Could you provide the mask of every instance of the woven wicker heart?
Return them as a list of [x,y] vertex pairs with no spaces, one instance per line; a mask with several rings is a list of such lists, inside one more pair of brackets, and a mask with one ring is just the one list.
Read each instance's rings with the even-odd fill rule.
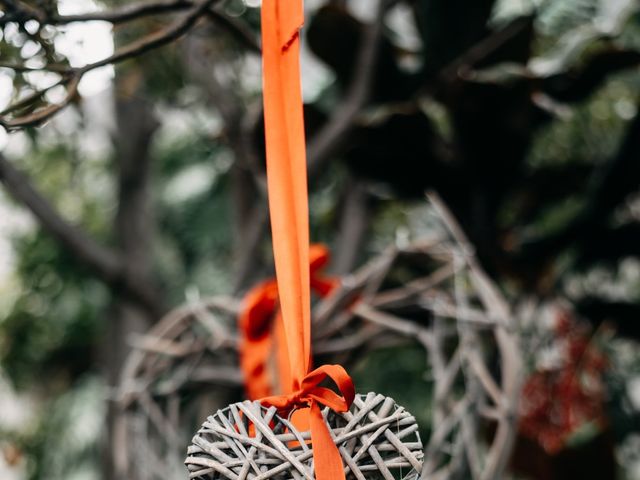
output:
[[[203,480],[225,479],[282,480],[313,480],[313,454],[308,442],[310,435],[309,431],[299,432],[288,420],[276,415],[276,408],[264,408],[258,402],[246,402],[234,404],[209,417],[194,438],[185,462],[190,472],[189,478]],[[402,479],[410,480],[417,479],[422,466],[423,450],[415,418],[390,398],[371,393],[367,395],[357,395],[349,412],[340,415],[325,407],[323,412],[342,457],[347,480],[383,479],[387,480]]]

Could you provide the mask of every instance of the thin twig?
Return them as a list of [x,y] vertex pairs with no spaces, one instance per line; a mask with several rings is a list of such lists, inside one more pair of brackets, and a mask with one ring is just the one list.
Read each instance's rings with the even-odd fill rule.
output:
[[[146,2],[130,4],[110,11],[94,12],[90,12],[82,14],[64,15],[47,15],[46,12],[32,8],[28,9],[20,7],[14,7],[14,11],[20,14],[20,21],[35,20],[44,25],[64,25],[72,23],[94,21],[103,21],[115,24],[123,23],[140,19],[147,16],[173,12],[191,8],[196,4],[190,0],[160,0],[153,2]],[[16,21],[15,15],[11,16],[7,15],[4,17],[0,17],[0,26],[4,25],[10,21]]]
[[20,100],[15,103],[10,105],[6,108],[0,112],[0,116],[2,116],[17,110],[24,108],[34,102],[41,98],[45,94],[49,91],[59,86],[64,84],[69,81],[69,76],[61,78],[56,82],[50,85],[32,93]]
[[220,0],[203,0],[190,11],[181,18],[165,28],[153,33],[118,50],[112,55],[102,60],[89,64],[79,70],[83,74],[103,66],[117,63],[135,57],[137,57],[147,52],[167,44],[177,39],[185,34],[209,8],[213,4]]
[[383,32],[383,20],[387,7],[387,1],[379,1],[379,9],[375,19],[365,30],[354,70],[356,73],[345,97],[324,127],[310,140],[307,150],[309,169],[309,177],[313,179],[324,167],[328,158],[337,150],[348,135],[358,115],[369,99],[374,79],[374,72],[377,61],[380,40]]
[[236,18],[230,17],[216,9],[213,8],[208,10],[207,15],[216,23],[226,28],[228,32],[251,52],[261,54],[261,46],[252,30],[248,27],[246,23],[242,22]]
[[0,62],[0,68],[3,68],[11,70],[15,72],[23,73],[34,72],[46,71],[55,73],[66,74],[70,73],[70,69],[67,65],[59,64],[46,64],[39,67],[34,67],[23,64]]
[[[9,120],[5,120],[0,116],[0,125],[9,131],[33,125],[40,124],[52,117],[71,103],[77,97],[79,83],[82,77],[80,74],[75,74],[69,78],[65,97],[61,102],[53,104],[49,104],[45,107],[32,113]],[[41,96],[53,87],[48,87],[42,90],[33,95],[37,98]],[[13,105],[9,108],[14,111],[17,107]],[[64,82],[60,84],[63,84],[68,82]]]
[[[49,90],[58,85],[68,83],[68,91],[64,100],[57,104],[52,104],[31,114],[9,120],[0,118],[0,124],[9,130],[39,124],[47,120],[71,103],[77,92],[77,88],[80,80],[87,73],[103,66],[116,64],[129,59],[137,57],[155,49],[163,46],[179,38],[188,32],[199,19],[205,14],[213,15],[215,19],[219,20],[223,17],[218,13],[210,13],[211,6],[219,0],[203,0],[202,2],[192,4],[192,9],[181,18],[161,30],[152,33],[119,49],[112,55],[103,59],[86,65],[80,68],[70,68],[66,71],[60,67],[55,67],[58,72],[68,75],[68,79],[61,79],[58,83],[34,93],[30,98],[34,100],[40,98]],[[17,109],[16,105],[11,105],[4,113]],[[237,25],[233,22],[227,22],[226,26]],[[24,99],[19,105],[25,105]],[[29,67],[16,66],[21,69]]]

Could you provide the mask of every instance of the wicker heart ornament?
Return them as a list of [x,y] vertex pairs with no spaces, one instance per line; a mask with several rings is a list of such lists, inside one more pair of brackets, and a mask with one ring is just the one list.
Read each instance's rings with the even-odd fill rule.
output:
[[[242,480],[267,480],[314,479],[313,454],[309,431],[299,432],[290,421],[278,415],[275,407],[266,408],[258,402],[245,401],[231,405],[209,416],[193,439],[185,462],[190,474],[188,478],[202,480],[233,479]],[[422,466],[423,450],[415,418],[392,399],[378,394],[370,393],[366,395],[357,395],[349,411],[345,413],[337,413],[327,407],[322,411],[342,458],[346,478],[362,480],[369,479],[417,479]]]
[[[342,366],[324,364],[312,370],[310,246],[306,150],[300,72],[300,30],[304,21],[303,0],[262,0],[261,9],[265,141],[268,200],[278,295],[279,319],[276,326],[283,329],[284,343],[279,348],[286,360],[279,368],[284,380],[277,394],[264,397],[255,402],[236,403],[209,417],[194,438],[186,460],[191,479],[223,479],[338,480],[376,478],[407,478],[403,469],[413,472],[408,478],[415,478],[418,474],[422,452],[415,419],[391,399],[373,394],[356,398],[353,381]],[[249,356],[257,355],[256,344],[241,346]],[[327,380],[333,381],[336,390],[323,386]],[[301,431],[295,426],[308,423],[308,431]],[[402,439],[414,435],[415,442],[403,443]],[[288,420],[293,412],[293,423]]]

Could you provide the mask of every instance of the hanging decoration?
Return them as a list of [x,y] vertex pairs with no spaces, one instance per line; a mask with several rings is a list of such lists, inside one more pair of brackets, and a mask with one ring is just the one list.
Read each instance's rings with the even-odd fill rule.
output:
[[[480,270],[466,242],[449,237],[443,215],[433,211],[434,231],[406,245],[388,247],[344,278],[331,295],[314,303],[313,352],[321,356],[336,355],[350,364],[359,359],[359,352],[380,350],[392,345],[413,344],[425,358],[425,369],[410,372],[411,387],[428,389],[420,400],[433,407],[420,412],[422,421],[435,425],[425,442],[423,478],[463,478],[472,466],[473,478],[488,480],[503,477],[517,428],[514,417],[520,400],[521,373],[518,340],[520,332],[501,292]],[[145,334],[132,340],[133,349],[124,366],[116,404],[122,427],[118,448],[122,467],[118,478],[140,478],[151,480],[185,478],[183,450],[203,421],[203,414],[212,411],[211,405],[243,389],[243,377],[238,367],[237,321],[243,302],[230,296],[219,295],[191,300],[171,311]],[[194,444],[189,465],[191,478],[226,478],[212,467],[201,467],[202,458],[215,459],[206,443],[199,451]],[[421,449],[410,442],[418,442],[416,432],[405,435],[390,420],[389,429],[421,459]],[[393,465],[401,462],[399,455],[397,463],[386,460],[389,469],[399,478],[409,478],[413,469],[403,466],[394,472]],[[256,444],[257,435],[235,440],[247,450]],[[370,464],[364,478],[385,478]],[[460,341],[471,331],[480,335],[479,343]],[[267,473],[277,462],[272,459],[260,464]],[[213,434],[199,433],[197,442],[213,440]],[[509,367],[492,376],[492,366],[498,364]],[[367,452],[356,461],[365,468]],[[525,317],[536,320],[543,312],[537,311]],[[259,478],[252,466],[246,478]],[[391,447],[386,445],[378,449],[384,457]],[[472,407],[483,404],[483,414]],[[333,413],[325,411],[332,426]],[[378,376],[378,384],[391,379]],[[226,441],[216,447],[230,448]],[[358,478],[348,470],[345,477]],[[296,471],[287,478],[301,477]],[[352,410],[359,404],[356,396]],[[286,439],[288,449],[294,444]],[[359,446],[357,437],[350,440]]]
[[[209,417],[193,440],[187,461],[190,473],[189,478],[206,480],[221,479],[274,479],[281,480],[322,478],[317,473],[326,466],[322,464],[313,471],[314,445],[307,443],[311,436],[309,431],[300,431],[285,417],[278,415],[275,407],[267,408],[256,402],[247,401],[230,406]],[[323,416],[331,430],[333,441],[339,450],[347,479],[392,479],[417,480],[422,464],[423,447],[417,432],[417,425],[412,415],[398,405],[390,398],[371,393],[356,396],[349,412],[345,414],[338,413],[328,407],[323,410]]]
[[[302,0],[264,0],[262,5],[263,79],[268,190],[275,263],[283,345],[278,345],[282,354],[288,356],[287,370],[278,394],[255,401],[234,404],[209,417],[194,438],[186,460],[191,478],[212,479],[224,478],[235,479],[259,478],[336,480],[374,478],[395,479],[392,469],[403,478],[416,478],[421,469],[422,447],[414,418],[390,398],[374,394],[356,397],[353,382],[341,365],[324,365],[312,370],[311,335],[311,288],[306,161],[299,59],[299,32],[303,22]],[[268,299],[274,298],[276,286],[266,287]],[[337,391],[324,386],[331,379]],[[403,443],[412,434],[414,440]]]

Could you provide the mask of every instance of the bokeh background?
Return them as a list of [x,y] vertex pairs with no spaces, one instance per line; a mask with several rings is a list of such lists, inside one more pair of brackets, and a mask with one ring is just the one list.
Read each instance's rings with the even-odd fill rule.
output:
[[[302,56],[306,127],[310,140],[311,235],[333,249],[332,274],[346,274],[389,245],[406,243],[434,229],[424,191],[436,190],[462,225],[483,266],[513,304],[536,303],[537,313],[519,324],[526,367],[523,398],[536,398],[533,406],[523,404],[512,474],[521,479],[640,479],[640,70],[640,4],[634,0],[409,0],[389,2],[372,64],[363,54],[377,10],[374,0],[307,1]],[[217,1],[218,21],[196,23],[187,35],[136,58],[90,71],[83,77],[67,108],[41,124],[12,129],[12,121],[65,98],[64,86],[51,89],[31,106],[11,111],[5,109],[61,77],[54,71],[23,71],[51,64],[77,68],[110,56],[120,47],[167,26],[178,13],[169,12],[115,25],[107,21],[50,22],[45,19],[125,8],[127,2],[82,0],[0,1],[0,107],[5,129],[0,134],[0,479],[69,480],[112,478],[108,464],[109,401],[135,334],[148,330],[165,310],[194,298],[214,294],[238,295],[273,271],[265,212],[259,35],[259,0]],[[415,349],[404,347],[370,353],[353,370],[366,389],[386,390],[428,423],[430,392],[417,380],[430,368]],[[321,143],[324,126],[345,117],[350,126],[327,146]],[[380,373],[375,380],[363,373],[369,367]]]

